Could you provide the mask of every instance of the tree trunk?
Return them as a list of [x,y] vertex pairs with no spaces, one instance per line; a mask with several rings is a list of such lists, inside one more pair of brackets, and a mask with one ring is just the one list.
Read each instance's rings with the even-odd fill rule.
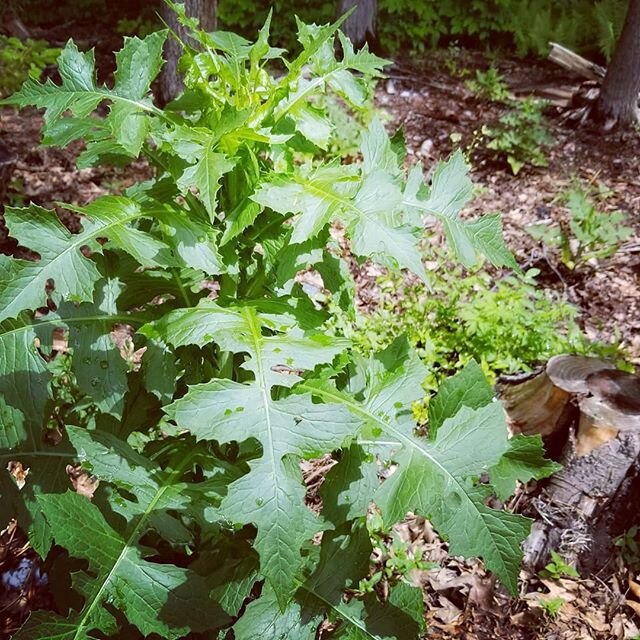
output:
[[[181,45],[171,33],[165,45],[164,55],[166,61],[160,77],[160,83],[159,100],[162,104],[166,104],[177,97],[184,88],[178,70],[178,62],[181,55]],[[214,31],[216,27],[216,18],[217,0],[184,0],[187,15],[199,19],[201,28],[205,31]],[[179,25],[176,16],[169,6],[162,2],[161,15],[174,33],[183,41],[188,40],[185,29]],[[191,40],[190,45],[195,45]]]
[[15,241],[8,241],[8,230],[5,224],[4,213],[4,202],[6,191],[11,179],[16,162],[16,158],[0,141],[0,253],[11,254],[15,246]]
[[15,156],[6,148],[0,143],[0,212],[2,211],[1,207],[2,207],[7,188],[11,179],[16,162]]
[[603,123],[605,131],[618,127],[627,127],[639,121],[640,117],[638,109],[638,96],[640,92],[640,0],[629,0],[629,5],[623,29],[612,59],[603,82],[599,97],[596,103],[593,116],[596,121]]
[[342,15],[351,9],[356,6],[355,11],[350,15],[342,26],[343,31],[356,47],[362,47],[369,38],[375,41],[375,25],[377,9],[377,0],[340,0],[338,14]]

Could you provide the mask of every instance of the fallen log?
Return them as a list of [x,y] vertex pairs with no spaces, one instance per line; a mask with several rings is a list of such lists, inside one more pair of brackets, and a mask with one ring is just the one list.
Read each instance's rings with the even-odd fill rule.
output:
[[575,356],[559,356],[551,359],[544,369],[525,380],[503,380],[498,389],[513,433],[541,434],[553,457],[565,465],[530,503],[530,514],[537,517],[531,534],[524,544],[524,565],[535,571],[541,570],[549,560],[551,551],[558,551],[582,570],[597,571],[610,559],[613,539],[638,522],[640,515],[640,376],[618,370],[612,363],[604,360]]
[[548,56],[549,60],[576,74],[588,80],[592,80],[601,81],[604,77],[607,69],[586,59],[581,56],[557,43],[549,42],[550,50]]
[[[599,97],[602,83],[606,74],[605,68],[586,59],[572,51],[556,43],[551,43],[548,58],[552,61],[573,73],[586,79],[583,83],[576,86],[570,99],[563,105],[560,99],[552,97],[552,103],[558,106],[566,106],[566,110],[561,119],[573,126],[582,126],[592,121],[592,116]],[[605,124],[603,131],[609,130]],[[640,93],[637,98],[640,102]]]

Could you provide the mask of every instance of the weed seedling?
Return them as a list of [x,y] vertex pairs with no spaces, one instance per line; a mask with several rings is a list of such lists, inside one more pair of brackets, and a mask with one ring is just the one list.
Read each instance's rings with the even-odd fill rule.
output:
[[554,580],[558,580],[563,577],[570,577],[579,578],[580,576],[576,569],[572,566],[566,563],[562,557],[556,552],[552,551],[551,553],[552,561],[540,572],[540,576],[546,578]]
[[633,230],[625,224],[627,217],[621,210],[608,213],[597,210],[590,191],[576,185],[564,195],[563,199],[567,206],[569,213],[568,223],[558,225],[546,223],[539,223],[528,226],[527,231],[535,239],[558,250],[561,262],[571,271],[581,270],[589,266],[595,266],[597,261],[612,257],[619,249],[622,243],[629,238]]

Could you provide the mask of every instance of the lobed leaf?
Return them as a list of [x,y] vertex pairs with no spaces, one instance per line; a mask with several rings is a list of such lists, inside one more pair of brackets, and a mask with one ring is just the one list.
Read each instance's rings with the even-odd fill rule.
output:
[[282,333],[264,337],[262,327],[274,326],[251,307],[224,309],[209,301],[196,309],[173,312],[163,323],[163,332],[172,344],[207,342],[207,335],[225,350],[249,353],[251,359],[242,366],[254,374],[253,383],[242,383],[220,379],[191,387],[187,395],[164,410],[182,428],[186,428],[198,438],[229,442],[255,438],[262,446],[262,457],[250,463],[250,472],[232,484],[220,508],[220,514],[238,523],[254,523],[258,530],[255,545],[261,559],[261,571],[277,594],[282,609],[296,588],[296,580],[303,563],[301,546],[325,526],[303,505],[305,492],[296,459],[316,457],[339,447],[353,434],[356,421],[343,407],[313,403],[310,395],[273,400],[272,389],[275,385],[290,386],[300,379],[298,369],[312,369],[318,364],[329,362],[346,347],[345,342],[313,339]]
[[161,488],[147,507],[137,525],[127,537],[120,536],[104,519],[98,508],[84,497],[74,493],[38,495],[38,503],[51,527],[56,542],[71,550],[73,555],[88,561],[93,580],[76,576],[75,585],[85,598],[83,609],[65,620],[53,613],[31,617],[15,636],[16,640],[38,637],[55,637],[61,640],[82,640],[92,638],[95,629],[108,633],[115,633],[119,627],[108,607],[119,609],[145,634],[156,633],[165,638],[181,638],[189,629],[203,630],[217,626],[225,621],[225,615],[209,598],[206,581],[188,570],[174,565],[152,563],[146,560],[134,542],[162,494]]
[[[95,132],[97,136],[91,136],[88,151],[102,153],[110,151],[134,157],[139,154],[149,130],[149,114],[162,115],[161,111],[153,106],[148,97],[150,85],[159,72],[162,62],[162,49],[168,32],[160,31],[143,38],[125,38],[125,45],[116,55],[115,87],[111,89],[96,85],[94,51],[82,53],[70,39],[57,61],[62,83],[56,86],[50,79],[43,83],[31,78],[27,80],[20,91],[1,102],[22,107],[33,106],[45,109],[44,139],[57,144],[66,144],[82,136],[88,136],[89,132]],[[94,120],[87,117],[104,101],[111,102],[110,112],[105,121],[105,127],[100,127]],[[68,110],[72,113],[71,119],[64,115]]]
[[496,266],[506,266],[517,269],[517,264],[504,242],[499,214],[484,216],[476,220],[468,222],[461,219],[458,214],[471,199],[473,191],[473,186],[468,174],[468,168],[461,152],[457,151],[447,162],[441,162],[436,166],[429,194],[426,200],[420,198],[416,181],[409,184],[404,196],[404,204],[435,216],[444,223],[447,239],[457,258],[467,267],[473,267],[478,261],[479,255],[483,255]]
[[[484,502],[492,492],[491,487],[476,484],[475,479],[495,465],[509,449],[508,433],[502,407],[496,402],[474,409],[463,405],[465,395],[451,386],[447,390],[449,397],[460,397],[456,404],[440,401],[442,422],[432,442],[415,434],[410,412],[410,402],[421,395],[419,384],[425,372],[414,356],[409,357],[396,343],[365,369],[356,390],[364,397],[362,404],[326,383],[310,381],[299,386],[326,401],[341,402],[362,420],[363,425],[373,438],[385,442],[391,438],[396,452],[391,456],[399,467],[374,494],[374,500],[381,509],[387,523],[392,524],[400,520],[410,511],[428,518],[440,533],[448,539],[451,554],[482,557],[488,569],[496,573],[511,592],[515,591],[521,556],[520,544],[529,532],[530,521],[522,517],[487,507]],[[466,389],[472,372],[452,379]]]

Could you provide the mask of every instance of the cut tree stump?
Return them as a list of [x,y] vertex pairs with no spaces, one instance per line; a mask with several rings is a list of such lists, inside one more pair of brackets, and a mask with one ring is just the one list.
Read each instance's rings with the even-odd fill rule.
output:
[[576,356],[557,356],[549,361],[544,369],[525,379],[506,378],[499,386],[499,392],[513,433],[542,434],[551,455],[565,465],[531,502],[529,515],[536,517],[531,534],[524,544],[524,565],[536,572],[549,561],[551,551],[558,551],[582,570],[597,571],[609,561],[614,537],[637,523],[640,517],[640,376],[618,370],[612,363],[601,359]]

